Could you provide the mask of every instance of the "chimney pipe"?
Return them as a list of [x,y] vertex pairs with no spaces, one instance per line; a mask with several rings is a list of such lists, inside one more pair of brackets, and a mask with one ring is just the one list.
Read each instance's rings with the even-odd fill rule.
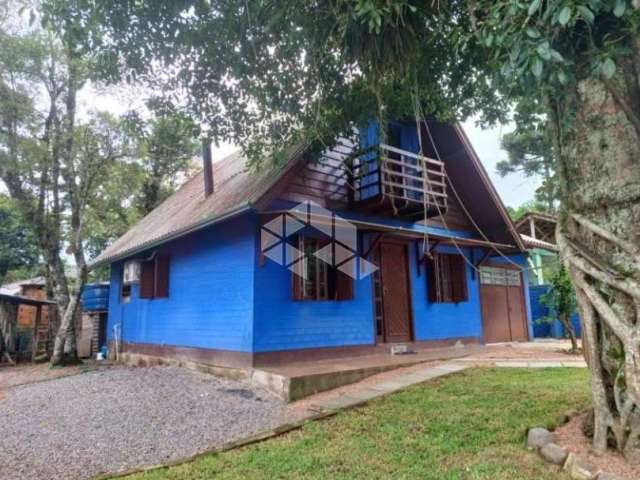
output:
[[213,170],[212,166],[211,151],[211,145],[209,140],[203,138],[202,145],[203,173],[204,181],[204,194],[206,198],[214,192]]

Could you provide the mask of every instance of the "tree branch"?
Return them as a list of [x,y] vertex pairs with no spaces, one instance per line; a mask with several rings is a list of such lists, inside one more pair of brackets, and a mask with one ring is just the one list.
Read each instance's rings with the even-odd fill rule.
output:
[[628,339],[633,333],[633,329],[618,318],[617,314],[613,310],[607,303],[598,291],[591,285],[587,282],[583,275],[577,275],[573,277],[577,287],[582,290],[600,316],[604,319],[615,335],[622,339]]
[[612,286],[629,295],[635,300],[640,299],[640,286],[633,280],[626,278],[623,281],[619,280],[611,274],[605,271],[595,268],[589,264],[581,257],[573,255],[568,258],[568,260],[571,264],[592,277]]
[[619,247],[620,248],[630,254],[636,256],[636,262],[640,262],[640,250],[637,246],[618,237],[607,230],[601,227],[585,217],[579,214],[572,214],[571,217],[579,224],[597,235]]

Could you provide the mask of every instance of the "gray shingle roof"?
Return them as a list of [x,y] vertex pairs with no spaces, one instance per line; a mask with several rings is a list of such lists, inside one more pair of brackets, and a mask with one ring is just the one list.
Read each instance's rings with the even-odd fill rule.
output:
[[144,249],[152,247],[250,208],[253,203],[259,199],[284,172],[285,168],[271,169],[265,168],[256,173],[246,171],[246,158],[238,151],[213,164],[214,193],[207,197],[204,196],[203,172],[200,172],[187,181],[176,193],[163,202],[93,260],[90,265],[93,267],[127,257]]

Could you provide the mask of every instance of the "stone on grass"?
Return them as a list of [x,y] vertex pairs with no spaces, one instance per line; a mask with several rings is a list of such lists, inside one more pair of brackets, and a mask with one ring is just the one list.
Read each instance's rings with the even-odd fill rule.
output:
[[540,455],[547,461],[556,465],[563,465],[568,455],[568,451],[560,446],[554,443],[548,443],[540,449]]
[[569,453],[569,454],[563,468],[567,471],[574,480],[595,480],[600,472],[598,468],[590,464],[582,457]]
[[555,439],[553,434],[544,428],[533,428],[529,430],[527,438],[527,444],[528,448],[537,450],[541,448],[545,445],[554,441]]

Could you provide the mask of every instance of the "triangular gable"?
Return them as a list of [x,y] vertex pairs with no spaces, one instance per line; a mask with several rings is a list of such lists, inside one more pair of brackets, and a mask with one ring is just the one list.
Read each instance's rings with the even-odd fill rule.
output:
[[[449,206],[443,220],[438,216],[430,217],[425,223],[429,225],[447,227],[452,230],[465,230],[481,236],[474,224],[493,242],[508,245],[514,245],[521,251],[525,250],[520,237],[489,177],[464,132],[460,126],[433,121],[429,121],[429,127],[437,148],[437,153],[429,142],[422,142],[426,155],[434,159],[440,156],[445,163],[445,169],[455,189],[456,195],[448,186]],[[289,169],[263,198],[261,206],[265,211],[277,201],[296,202],[312,200],[328,208],[333,206],[325,197],[327,191],[336,191],[336,186],[329,186],[336,180],[331,176],[337,172],[328,167],[313,163],[309,163],[301,157],[295,165],[291,165]],[[353,142],[342,138],[340,145],[329,153],[337,159],[342,158],[353,146]],[[348,189],[339,186],[338,190],[342,195]],[[428,138],[427,132],[423,132],[423,138]],[[370,128],[366,135],[371,136]]]
[[478,156],[461,126],[438,122],[430,121],[429,126],[440,156],[444,159],[446,171],[464,207],[483,233],[491,240],[499,243],[516,245],[521,251],[526,250],[506,209]]

